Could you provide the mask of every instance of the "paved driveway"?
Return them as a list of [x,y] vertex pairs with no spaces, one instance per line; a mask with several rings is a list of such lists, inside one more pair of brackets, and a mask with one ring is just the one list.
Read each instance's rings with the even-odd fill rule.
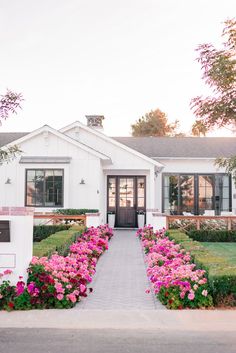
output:
[[135,231],[127,230],[116,230],[114,236],[109,244],[109,250],[100,259],[97,266],[97,272],[93,279],[91,286],[93,288],[93,292],[88,298],[77,304],[76,308],[89,310],[93,309],[106,310],[118,310],[122,309],[129,310],[136,310],[140,309],[144,310],[165,309],[154,297],[152,294],[146,294],[145,289],[149,287],[143,256],[139,240],[135,235]]
[[153,330],[148,331],[140,330],[78,330],[32,329],[0,329],[0,353],[57,353],[61,352],[66,353],[145,353],[220,353],[235,353],[236,349],[236,337],[234,332],[225,333],[219,332],[189,332],[186,336],[186,332]]

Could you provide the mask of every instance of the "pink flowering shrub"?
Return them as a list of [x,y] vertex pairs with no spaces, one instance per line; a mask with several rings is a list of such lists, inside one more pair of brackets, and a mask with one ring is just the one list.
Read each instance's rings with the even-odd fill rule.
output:
[[91,227],[82,234],[75,243],[71,245],[69,254],[65,257],[61,256],[56,253],[49,258],[45,257],[33,257],[28,269],[29,277],[26,285],[20,278],[16,286],[11,286],[9,281],[3,281],[0,285],[0,309],[10,310],[15,309],[15,310],[39,308],[71,308],[83,297],[87,297],[87,284],[92,281],[98,259],[103,252],[108,249],[108,240],[113,236],[112,229],[105,225],[95,228]]
[[137,233],[141,240],[143,249],[146,255],[147,271],[148,278],[150,279],[155,294],[161,302],[171,309],[194,308],[199,308],[212,306],[213,301],[209,292],[205,270],[196,269],[196,265],[192,262],[190,254],[188,253],[177,244],[169,239],[165,234],[165,229],[155,232],[151,226],[146,226],[142,229],[139,229]]

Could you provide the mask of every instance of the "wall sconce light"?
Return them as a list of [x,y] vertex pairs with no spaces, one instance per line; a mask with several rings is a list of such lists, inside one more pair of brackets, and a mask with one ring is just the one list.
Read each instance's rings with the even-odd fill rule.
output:
[[85,184],[85,180],[82,178],[81,177],[80,185],[84,185]]
[[5,183],[6,184],[11,184],[11,179],[9,178],[8,177]]

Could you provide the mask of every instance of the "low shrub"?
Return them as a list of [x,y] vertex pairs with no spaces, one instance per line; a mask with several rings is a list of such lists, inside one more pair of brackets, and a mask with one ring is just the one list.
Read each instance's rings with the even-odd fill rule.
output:
[[[179,219],[171,220],[169,224],[169,229],[177,230],[184,229],[187,231],[195,230],[196,228],[196,223],[191,219],[186,218],[188,219]],[[206,219],[202,219],[201,222],[201,229],[204,230],[210,230],[214,227],[218,230],[227,230],[227,221],[223,219],[207,219],[207,216]]]
[[195,240],[202,242],[236,242],[236,231],[234,230],[229,231],[227,230],[191,230],[186,233],[190,236],[189,237]]
[[100,211],[97,209],[73,209],[69,208],[71,209],[58,209],[54,210],[55,215],[56,214],[65,215],[85,215],[87,213],[96,213]]
[[211,294],[212,294],[214,303],[217,306],[225,305],[236,306],[236,266],[229,264],[225,258],[221,256],[213,254],[210,250],[206,248],[198,242],[190,238],[185,234],[180,231],[168,231],[168,235],[170,239],[181,245],[185,250],[189,251],[192,257],[194,262],[198,268],[206,270]]
[[33,229],[33,241],[35,242],[39,242],[44,239],[45,239],[52,234],[53,234],[60,231],[69,229],[70,227],[70,225],[35,225]]
[[74,242],[76,241],[76,240],[84,230],[84,227],[73,227],[66,230],[55,233],[46,238],[39,242],[33,244],[33,255],[36,256],[41,257],[45,256],[49,257],[55,252],[56,252],[60,255],[65,256],[68,254],[70,245]]

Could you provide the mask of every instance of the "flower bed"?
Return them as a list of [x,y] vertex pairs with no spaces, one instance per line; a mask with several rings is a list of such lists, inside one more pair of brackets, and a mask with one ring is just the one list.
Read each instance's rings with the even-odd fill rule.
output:
[[77,241],[70,246],[70,253],[65,257],[61,256],[56,253],[49,258],[45,257],[33,257],[28,269],[29,274],[27,283],[26,285],[20,277],[16,286],[12,286],[6,276],[10,275],[11,271],[7,270],[0,274],[0,281],[2,277],[2,284],[0,284],[0,309],[9,310],[41,309],[48,308],[71,308],[83,297],[87,297],[87,284],[91,282],[94,274],[97,261],[101,254],[108,249],[108,240],[113,236],[112,229],[105,225],[95,228],[91,227],[79,237]]
[[212,306],[212,298],[209,291],[205,270],[196,269],[196,265],[192,263],[190,254],[173,241],[168,238],[165,234],[165,230],[154,232],[152,226],[147,226],[138,230],[137,234],[140,238],[142,243],[142,247],[146,255],[147,271],[148,278],[150,279],[155,294],[160,301],[170,309],[199,308]]

